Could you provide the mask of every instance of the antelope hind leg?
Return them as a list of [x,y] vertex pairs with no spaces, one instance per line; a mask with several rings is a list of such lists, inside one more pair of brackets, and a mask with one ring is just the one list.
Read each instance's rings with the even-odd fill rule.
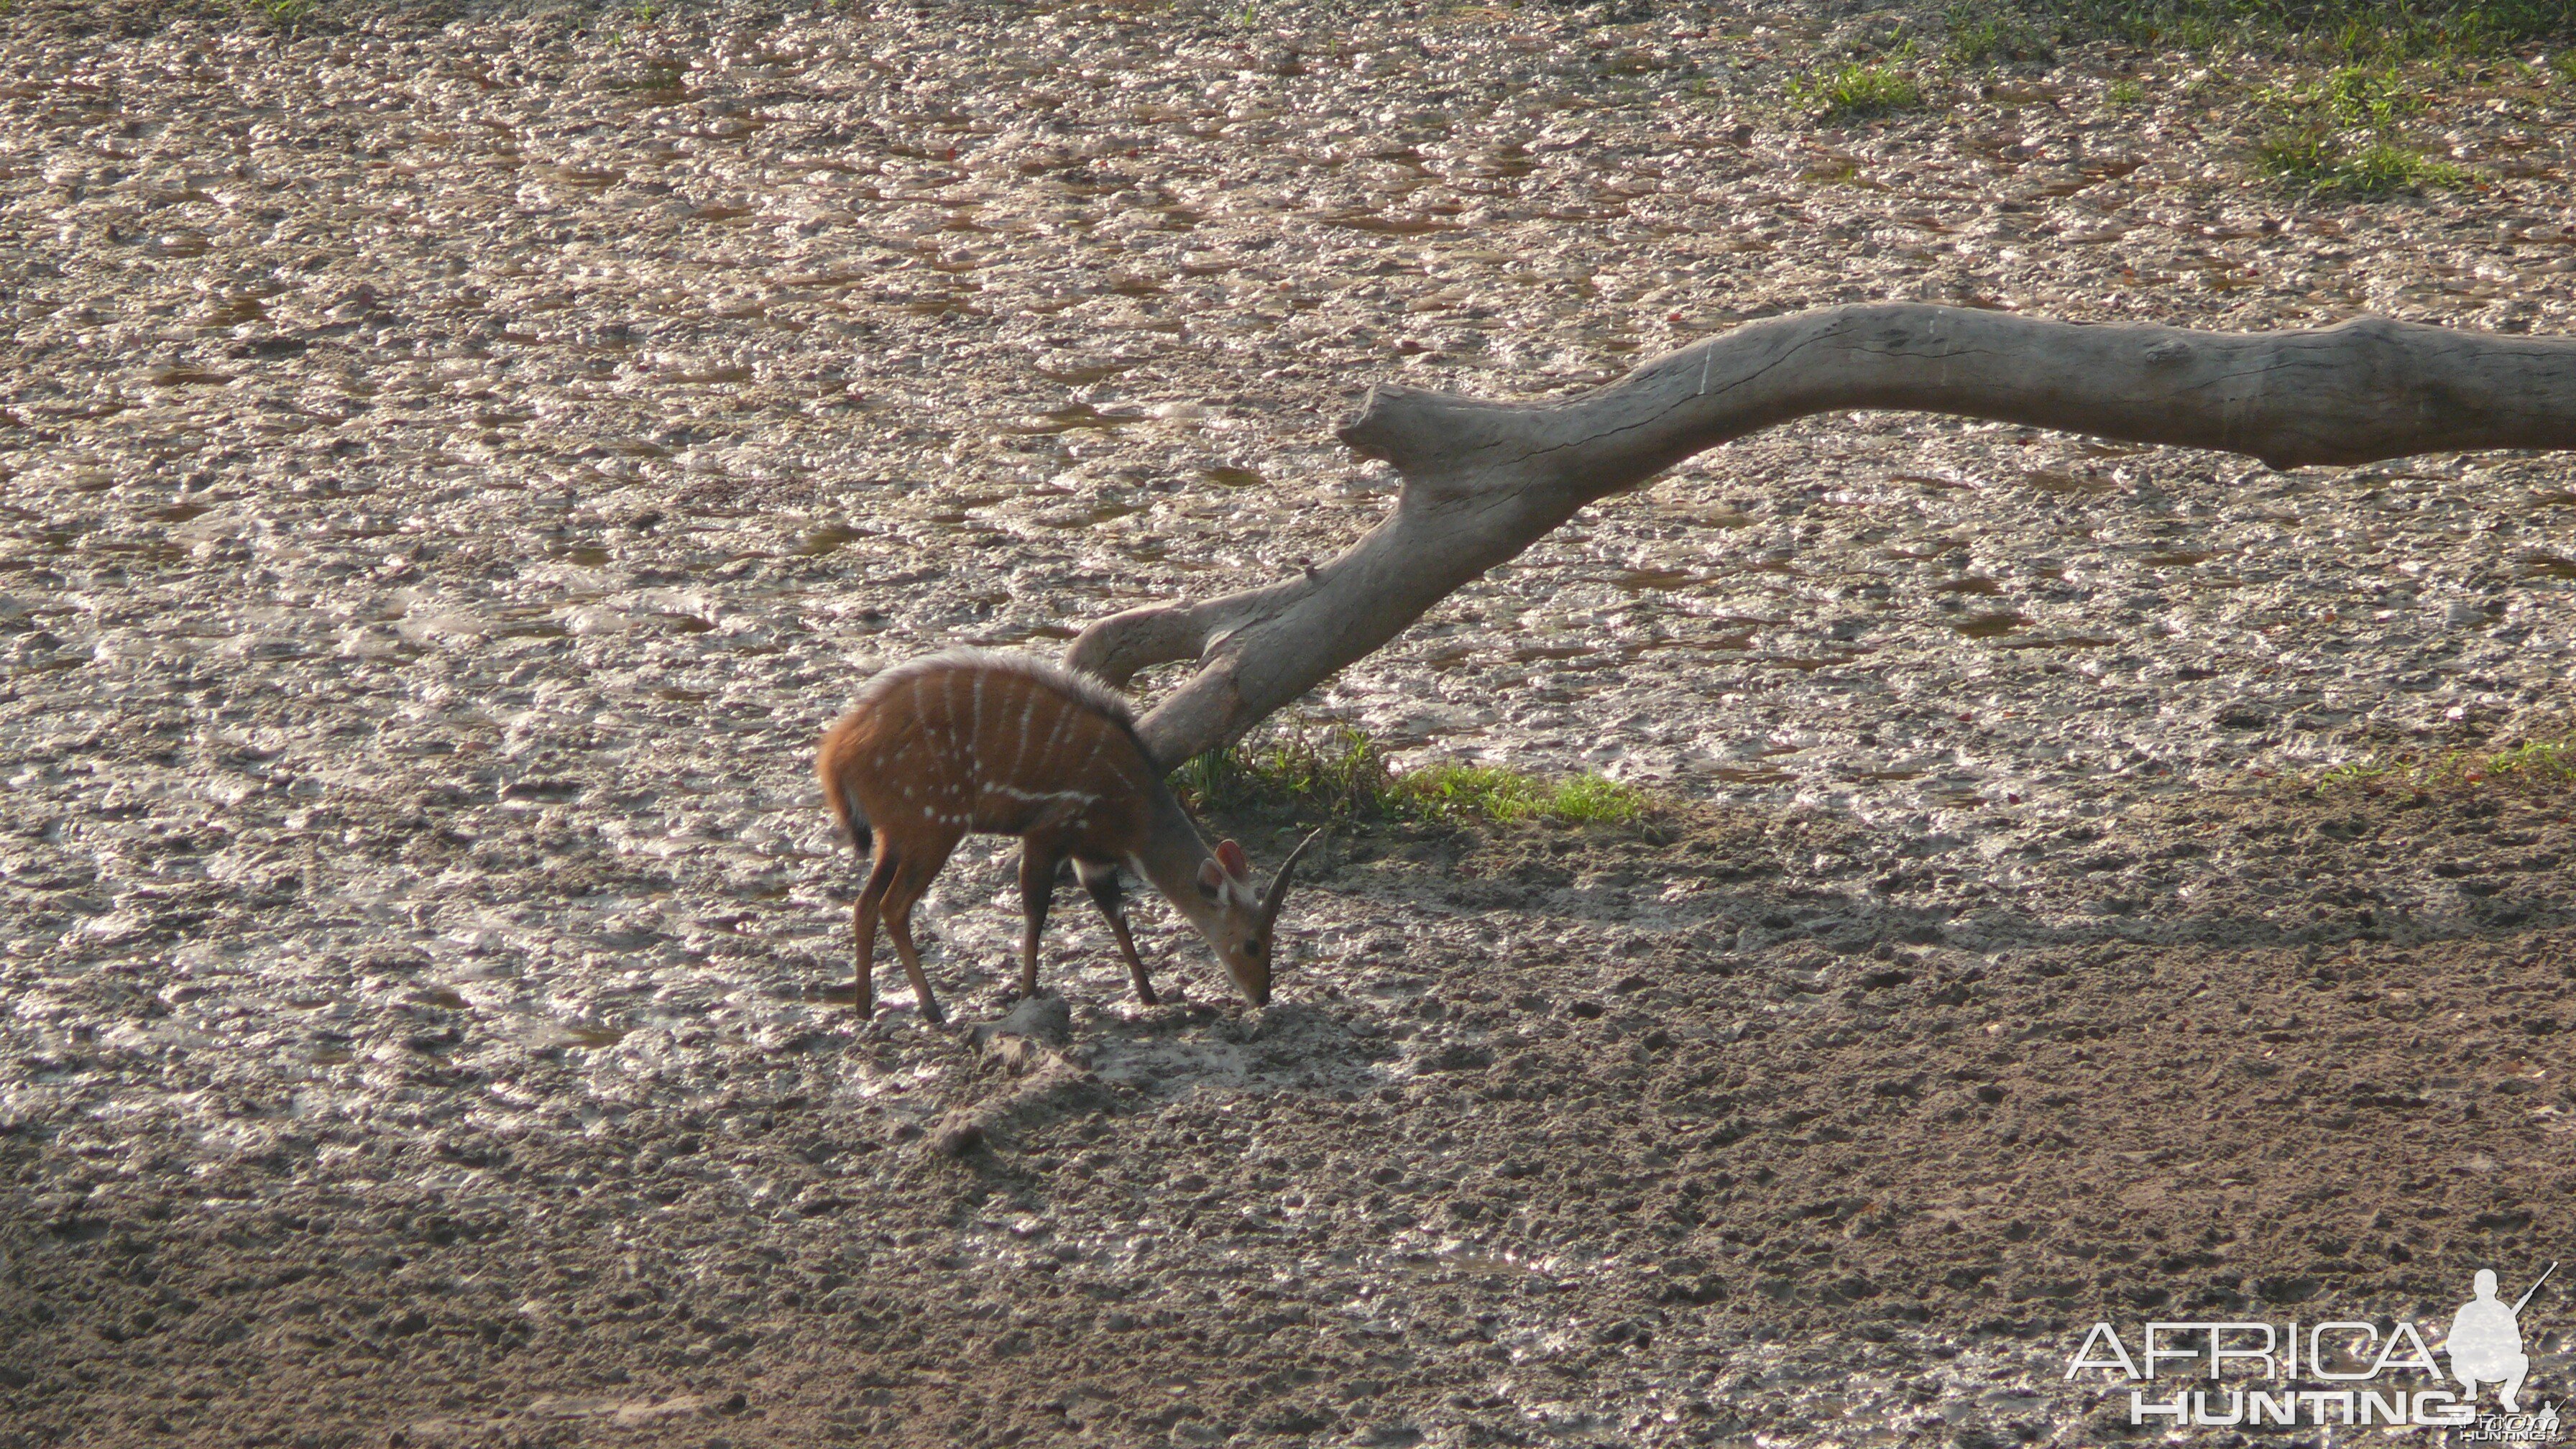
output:
[[945,1020],[922,967],[910,929],[911,912],[956,843],[952,837],[927,863],[907,861],[887,893],[884,916],[890,939],[914,989],[919,1010],[925,1020],[937,1024]]
[[919,1010],[925,1020],[934,1023],[944,1022],[944,1015],[936,1001],[921,964],[909,929],[911,902],[905,901],[887,911],[885,917],[888,933],[900,961],[914,989]]
[[874,1004],[872,977],[873,946],[885,896],[893,881],[897,867],[890,855],[880,855],[873,863],[869,877],[853,909],[853,926],[856,945],[856,972],[854,1002],[863,1023],[872,1017]]

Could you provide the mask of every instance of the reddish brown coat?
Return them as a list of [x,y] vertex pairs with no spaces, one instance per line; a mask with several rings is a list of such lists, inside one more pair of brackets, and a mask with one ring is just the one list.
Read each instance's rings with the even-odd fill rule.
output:
[[913,661],[873,680],[856,707],[825,736],[817,763],[833,808],[855,839],[861,825],[919,840],[924,848],[974,832],[1022,835],[1042,830],[1067,832],[1082,853],[1121,862],[1142,852],[1161,784],[1139,741],[1123,701],[1095,681],[1015,656],[959,652]]
[[872,856],[870,877],[854,909],[860,1009],[873,1010],[871,967],[875,931],[881,917],[927,1018],[940,1015],[908,930],[911,910],[963,836],[971,832],[1021,836],[1022,993],[1035,991],[1038,949],[1056,874],[1068,858],[1112,929],[1143,1002],[1157,999],[1124,920],[1117,876],[1122,866],[1153,884],[1207,940],[1247,998],[1257,1006],[1268,1001],[1270,936],[1297,854],[1292,854],[1266,894],[1255,891],[1241,847],[1225,840],[1213,852],[1159,777],[1122,697],[1098,681],[1025,656],[961,651],[909,662],[872,679],[852,711],[825,735],[816,762],[829,805],[858,846]]

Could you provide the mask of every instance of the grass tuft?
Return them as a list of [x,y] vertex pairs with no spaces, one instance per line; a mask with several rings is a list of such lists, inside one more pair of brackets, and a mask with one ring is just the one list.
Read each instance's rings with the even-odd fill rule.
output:
[[1975,69],[2010,62],[2045,61],[2055,57],[2055,28],[2043,25],[2019,9],[1985,0],[1967,0],[1945,11],[1947,35],[1946,58],[1954,65]]
[[1825,122],[1863,119],[1921,107],[1925,100],[1920,82],[1909,73],[1890,65],[1853,62],[1838,67],[1816,71],[1790,80],[1787,87],[1790,101]]
[[2399,122],[2422,108],[2421,98],[2408,87],[2393,63],[2342,65],[2303,85],[2265,88],[2257,99],[2277,116],[2275,126],[2254,146],[2253,161],[2258,173],[2316,197],[2366,199],[2413,191],[2467,186],[2473,179],[2460,167],[2426,156],[2403,140]]
[[253,0],[253,8],[261,19],[270,29],[285,33],[293,33],[318,12],[318,0]]
[[2459,189],[2473,184],[2470,174],[2454,164],[2424,155],[2394,141],[2379,137],[2355,146],[2331,131],[2312,127],[2284,127],[2256,144],[2254,156],[2257,169],[2272,179],[2320,198],[2371,199],[2432,189]]
[[2436,764],[2436,779],[2472,786],[2492,781],[2542,790],[2576,784],[2576,740],[2534,741],[2496,753],[2455,753]]
[[2267,88],[2257,93],[2257,99],[2277,112],[2304,116],[2342,127],[2383,129],[2422,108],[2420,98],[2409,90],[2395,65],[2355,63],[2333,68],[2307,85]]
[[1542,820],[1579,824],[1627,824],[1644,816],[1652,803],[1642,791],[1593,773],[1555,781],[1499,767],[1441,764],[1410,771],[1395,771],[1376,742],[1359,730],[1335,724],[1318,730],[1281,730],[1186,762],[1170,776],[1173,790],[1195,809],[1222,813],[1283,811],[1332,823],[1483,820],[1511,824]]
[[1185,802],[1202,811],[1288,810],[1336,821],[1386,818],[1395,773],[1374,741],[1357,729],[1336,725],[1319,730],[1277,731],[1190,759],[1171,774],[1170,785]]
[[2322,773],[2316,781],[2319,789],[2357,789],[2377,795],[2392,788],[2453,791],[2483,787],[2508,788],[2535,793],[2560,791],[2576,785],[2576,736],[2528,742],[2499,751],[2452,751],[2424,761],[2409,757],[2375,758],[2335,767]]
[[1571,823],[1625,824],[1637,820],[1648,803],[1640,791],[1594,773],[1553,781],[1497,767],[1440,764],[1395,777],[1396,794],[1417,813],[1437,818],[1483,818],[1507,824],[1543,819]]
[[2576,34],[2576,14],[2564,0],[2025,0],[2028,9],[2058,21],[2071,36],[2093,36],[2200,51],[2224,45],[2287,47],[2342,56],[2392,59],[2491,54],[2542,39]]

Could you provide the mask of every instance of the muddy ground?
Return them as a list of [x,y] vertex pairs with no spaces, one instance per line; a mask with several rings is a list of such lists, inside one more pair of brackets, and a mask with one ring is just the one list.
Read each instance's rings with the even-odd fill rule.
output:
[[[2483,455],[2278,475],[2228,457],[1885,414],[1815,419],[1727,446],[1581,518],[1298,707],[1431,757],[1611,772],[1662,802],[1642,825],[1345,828],[1292,905],[1278,1003],[1247,1013],[1165,910],[1139,907],[1143,949],[1186,1000],[1140,1009],[1101,929],[1061,902],[1042,1003],[1002,1016],[1015,926],[1003,853],[968,851],[932,895],[930,966],[965,1025],[852,1021],[840,985],[853,869],[808,781],[812,741],[871,668],[957,642],[1048,649],[1105,611],[1283,573],[1364,528],[1393,481],[1332,443],[1329,423],[1380,376],[1503,398],[1572,389],[1747,316],[1886,297],[2254,329],[2378,311],[2468,328],[2568,331],[2574,79],[2493,62],[2441,74],[2391,124],[2465,183],[2367,203],[2299,197],[2247,171],[2307,62],[2082,46],[2002,71],[1942,65],[1937,16],[1830,8],[330,8],[286,36],[232,12],[21,1],[0,40],[0,1248],[0,1445],[2093,1443],[2125,1436],[2125,1396],[2063,1368],[2097,1318],[2449,1318],[2482,1266],[2520,1288],[2576,1248],[2576,922],[2565,787],[2325,770],[2563,736],[2576,631],[2576,471],[2556,457]],[[1932,104],[1870,124],[1824,124],[1783,97],[1784,75],[1913,39]],[[2553,1284],[2524,1316],[2539,1400],[2576,1388],[2576,1310]],[[1274,863],[1301,822],[1223,821]]]
[[[197,1080],[227,1138],[139,1133],[106,1113],[22,1118],[2,1140],[21,1210],[9,1225],[11,1423],[27,1443],[1220,1443],[2094,1442],[2125,1433],[2125,1397],[2062,1381],[2076,1335],[2095,1318],[2446,1317],[2479,1264],[2522,1277],[2568,1247],[2576,1168],[2565,1046],[2576,1019],[2567,801],[2361,794],[2171,806],[2022,847],[2015,882],[1984,910],[1923,909],[1940,853],[1839,826],[1748,817],[1668,823],[1670,839],[1559,828],[1362,835],[1301,904],[1323,938],[1274,1007],[1132,1006],[1094,938],[1090,988],[975,1044],[895,1015],[866,1030],[790,1004],[697,1028],[740,1043],[659,1091],[614,1093],[591,1047],[555,1046],[498,1073],[470,1065],[489,1023],[425,959],[351,962],[386,1018],[343,1048],[368,1066],[246,1066],[218,1039],[145,1072],[114,1044],[207,1009],[185,985],[154,996],[134,973],[92,972],[54,997],[78,1016],[58,1053],[21,1059],[44,1082]],[[2185,903],[2062,928],[2034,920],[2050,903],[2168,889]],[[2552,1394],[2572,1366],[2564,1317],[2533,1310],[2531,1344]]]

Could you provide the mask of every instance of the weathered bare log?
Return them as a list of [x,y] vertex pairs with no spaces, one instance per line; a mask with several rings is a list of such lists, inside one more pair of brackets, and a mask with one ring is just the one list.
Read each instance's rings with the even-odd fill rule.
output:
[[1507,405],[1380,383],[1338,435],[1358,452],[1391,461],[1404,480],[1392,513],[1335,560],[1298,577],[1203,602],[1143,606],[1094,623],[1068,646],[1067,662],[1124,686],[1143,667],[1196,658],[1201,667],[1140,721],[1144,741],[1166,765],[1228,743],[1335,671],[1381,646],[1447,594],[1524,549],[1590,503],[1717,444],[1800,416],[1851,409],[1917,410],[2055,428],[2123,441],[2200,447],[2251,455],[2273,466],[2353,464],[2442,450],[2576,448],[2576,340],[2469,333],[2367,317],[2319,330],[2236,334],[2143,325],[2080,325],[1929,305],[1879,304],[1822,309],[1753,323],[1647,362],[1621,380],[1562,402]]

